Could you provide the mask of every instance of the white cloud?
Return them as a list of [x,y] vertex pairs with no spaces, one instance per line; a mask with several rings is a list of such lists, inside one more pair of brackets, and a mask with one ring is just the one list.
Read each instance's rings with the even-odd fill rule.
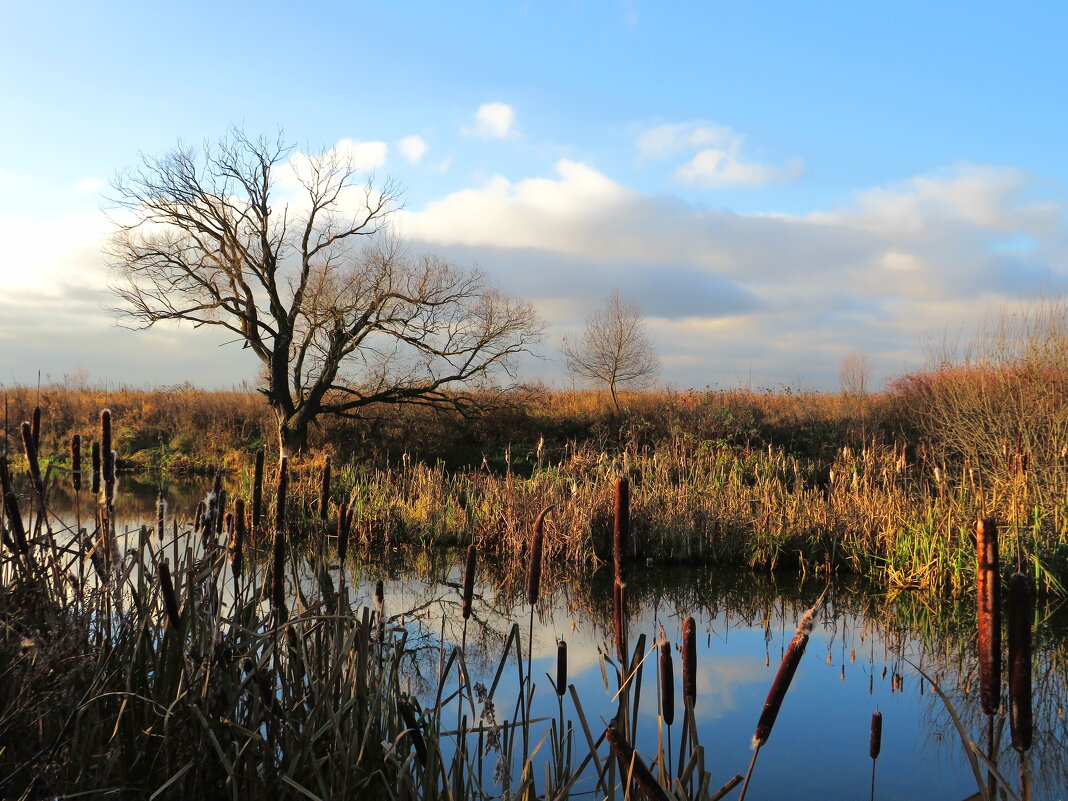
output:
[[89,177],[79,181],[73,188],[75,193],[79,195],[89,195],[97,193],[107,185],[106,182],[100,179]]
[[648,129],[638,136],[636,143],[640,156],[652,160],[662,160],[683,154],[693,154],[691,159],[676,169],[675,177],[681,183],[707,189],[715,189],[739,186],[760,186],[794,180],[803,173],[803,162],[796,157],[781,165],[767,164],[745,159],[742,154],[745,138],[730,127],[703,120],[684,123],[665,124]]
[[403,156],[412,164],[418,164],[426,153],[428,149],[428,145],[421,136],[415,134],[404,137],[397,142],[397,146]]
[[470,127],[466,127],[461,131],[466,135],[486,140],[502,140],[519,137],[514,109],[508,104],[501,102],[491,102],[480,105],[475,114],[474,125]]
[[342,139],[331,149],[340,157],[348,160],[355,169],[364,170],[374,169],[385,164],[388,151],[388,147],[386,143],[379,141],[361,141],[349,139]]

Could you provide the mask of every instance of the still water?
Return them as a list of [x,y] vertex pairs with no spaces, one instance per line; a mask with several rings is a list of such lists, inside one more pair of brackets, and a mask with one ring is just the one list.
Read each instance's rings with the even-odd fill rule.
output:
[[[809,644],[768,741],[761,750],[747,798],[800,800],[870,798],[869,728],[873,710],[883,713],[882,751],[876,766],[875,798],[957,801],[971,797],[978,788],[961,738],[944,703],[920,672],[933,677],[962,721],[969,738],[986,746],[986,720],[979,709],[974,603],[907,593],[891,597],[856,580],[837,578],[819,611]],[[395,553],[347,566],[345,580],[357,603],[374,607],[373,588],[381,579],[391,637],[405,632],[410,649],[404,665],[408,689],[428,706],[449,652],[462,642],[472,681],[492,686],[508,636],[518,622],[524,662],[529,654],[535,687],[530,749],[535,750],[561,707],[548,679],[557,675],[558,641],[567,641],[568,673],[595,739],[617,710],[611,574],[607,568],[581,575],[547,566],[539,603],[531,619],[523,575],[480,565],[473,612],[465,633],[459,608],[463,566],[457,553]],[[683,620],[694,617],[698,634],[696,724],[713,790],[748,768],[755,723],[800,618],[826,588],[825,580],[675,566],[635,564],[628,567],[628,637],[632,650],[644,633],[646,661],[632,691],[641,697],[634,744],[648,763],[658,750],[658,688],[655,645],[662,636],[672,645],[677,722],[662,735],[677,755],[682,719],[680,653]],[[1065,719],[1068,655],[1068,617],[1057,601],[1038,600],[1034,638],[1034,746],[1028,755],[1035,799],[1068,800],[1068,724]],[[155,519],[156,484],[126,480],[121,508],[126,524]],[[494,700],[498,720],[513,718],[522,670],[514,654],[505,659]],[[997,765],[1016,788],[1020,761],[1011,746],[1006,716],[998,717]],[[168,486],[169,509],[190,511],[204,495],[205,481]],[[567,693],[562,710],[581,738],[576,707]],[[592,770],[573,789],[597,798]],[[465,703],[465,713],[485,723],[485,705]],[[495,765],[488,754],[487,774],[518,771],[518,765]],[[74,508],[54,496],[55,509],[68,520]],[[589,750],[580,739],[575,763]],[[447,692],[457,688],[455,675],[445,680]],[[444,714],[459,719],[454,701]]]

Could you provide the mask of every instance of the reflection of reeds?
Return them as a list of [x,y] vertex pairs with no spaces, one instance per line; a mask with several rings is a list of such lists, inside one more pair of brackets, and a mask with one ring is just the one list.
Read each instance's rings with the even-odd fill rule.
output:
[[276,494],[276,511],[275,532],[273,548],[272,584],[272,604],[277,614],[284,614],[285,604],[285,583],[284,579],[286,555],[286,500],[288,484],[288,457],[283,456],[280,460],[278,470]]
[[1017,571],[1010,577],[1008,603],[1008,651],[1010,722],[1013,747],[1021,753],[1031,748],[1033,737],[1032,704],[1032,634],[1031,630],[1033,613],[1030,577]]
[[475,545],[470,545],[467,550],[461,601],[461,613],[464,620],[466,620],[470,617],[472,610],[472,603],[476,570],[477,558],[477,549]]
[[112,418],[110,410],[105,409],[100,415],[101,431],[101,437],[102,479],[106,503],[112,503],[114,499],[115,477],[115,455],[112,442]]
[[262,510],[263,496],[264,464],[264,452],[261,447],[255,454],[253,485],[251,519],[251,535],[254,542],[260,538],[260,523]]
[[696,676],[697,666],[696,637],[696,626],[695,621],[691,616],[684,620],[683,629],[682,660],[682,673],[683,695],[687,704],[694,705],[696,697]]
[[324,521],[327,519],[329,510],[329,503],[331,488],[331,468],[332,462],[331,458],[328,454],[325,458],[321,481],[321,488],[319,506],[319,511],[320,519]]

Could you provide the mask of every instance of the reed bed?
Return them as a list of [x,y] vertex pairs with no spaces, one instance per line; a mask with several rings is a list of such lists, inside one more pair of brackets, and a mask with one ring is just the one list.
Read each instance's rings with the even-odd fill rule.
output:
[[[672,661],[661,643],[647,648],[645,633],[634,632],[633,645],[602,653],[602,671],[617,711],[607,727],[593,725],[573,684],[567,686],[566,644],[560,642],[554,691],[558,717],[532,717],[531,633],[525,641],[516,622],[500,646],[492,686],[471,685],[465,634],[458,647],[437,642],[436,669],[425,686],[412,686],[412,660],[419,653],[401,616],[389,615],[383,580],[374,581],[374,608],[356,605],[326,533],[332,516],[337,516],[337,546],[365,551],[399,537],[368,524],[370,505],[350,467],[278,463],[272,496],[265,499],[263,459],[253,468],[252,487],[226,490],[220,473],[191,522],[158,506],[154,525],[121,532],[115,528],[114,459],[100,459],[102,479],[72,527],[48,511],[48,496],[60,477],[50,469],[34,471],[32,423],[25,441],[27,470],[21,475],[0,459],[5,507],[0,575],[0,656],[6,681],[0,696],[0,727],[24,736],[5,736],[0,751],[0,795],[17,798],[64,797],[87,793],[124,798],[499,798],[565,798],[581,792],[608,798],[720,799],[740,784],[741,774],[714,786],[694,715],[697,670],[692,619],[683,630],[683,683],[685,706],[677,761],[672,759],[673,698],[656,697],[669,745],[646,757],[636,750],[644,662],[657,653],[661,688],[673,688]],[[581,484],[555,498],[573,479],[556,467],[528,479],[539,492],[506,473],[498,489],[415,468],[389,479],[399,498],[438,499],[439,523],[451,520],[471,537],[468,566],[458,592],[464,629],[480,605],[472,590],[477,559],[503,550],[483,526],[492,498],[505,501],[528,558],[526,581],[515,579],[534,615],[555,554],[569,565],[596,557],[571,553],[564,532],[579,522],[574,511]],[[596,482],[616,511],[603,528],[618,533],[612,584],[622,589],[624,548],[639,559],[646,553],[647,491],[662,486],[655,459],[647,466],[636,453],[623,481],[606,474]],[[805,646],[794,638],[757,730],[765,742]],[[615,642],[630,643],[628,604],[642,603],[642,585],[629,575],[612,624]],[[513,669],[519,695],[509,716],[500,678]],[[109,444],[111,418],[101,415],[100,445]],[[801,616],[800,639],[818,607]],[[543,501],[539,515],[529,514],[536,497]]]

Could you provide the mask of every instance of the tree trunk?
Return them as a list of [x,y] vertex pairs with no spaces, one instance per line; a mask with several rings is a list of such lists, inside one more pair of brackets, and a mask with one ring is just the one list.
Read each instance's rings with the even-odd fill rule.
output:
[[309,421],[302,418],[287,418],[279,415],[279,440],[280,454],[287,457],[302,453],[306,449],[309,430]]

